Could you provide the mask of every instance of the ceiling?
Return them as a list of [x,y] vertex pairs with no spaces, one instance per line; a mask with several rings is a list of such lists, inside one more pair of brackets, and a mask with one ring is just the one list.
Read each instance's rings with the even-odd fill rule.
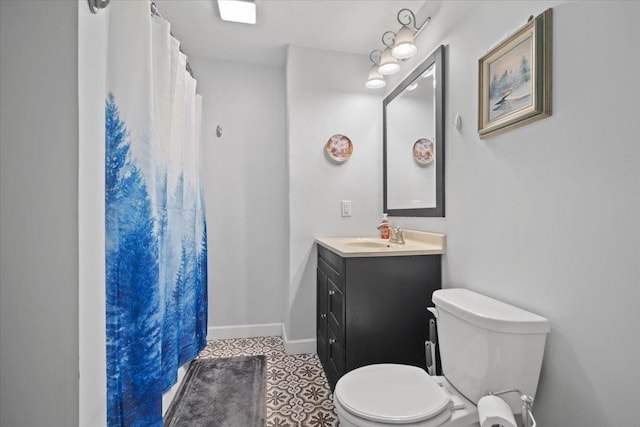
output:
[[282,66],[285,62],[286,45],[291,45],[365,55],[371,51],[383,47],[381,40],[382,33],[387,30],[397,31],[400,26],[395,16],[401,8],[408,8],[417,14],[419,24],[429,13],[425,0],[256,0],[257,10],[257,24],[253,25],[225,22],[220,19],[216,0],[154,0],[161,15],[171,23],[172,32],[181,42],[182,50],[189,56],[203,58]]

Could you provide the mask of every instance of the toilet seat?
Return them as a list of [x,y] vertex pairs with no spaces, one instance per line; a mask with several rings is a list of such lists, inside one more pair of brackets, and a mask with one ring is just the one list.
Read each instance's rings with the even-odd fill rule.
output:
[[359,368],[344,375],[337,383],[334,393],[334,397],[345,410],[360,418],[382,424],[408,424],[424,421],[438,416],[451,406],[450,396],[440,386],[436,381],[423,370],[414,366],[394,364],[377,364]]

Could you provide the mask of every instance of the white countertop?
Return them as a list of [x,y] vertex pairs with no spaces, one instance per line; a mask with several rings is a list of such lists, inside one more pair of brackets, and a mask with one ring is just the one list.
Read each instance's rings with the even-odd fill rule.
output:
[[446,235],[439,233],[434,233],[411,230],[403,230],[404,234],[405,244],[401,244],[389,243],[389,240],[381,239],[378,237],[324,237],[316,238],[317,243],[343,257],[372,257],[395,256],[428,255],[446,254]]

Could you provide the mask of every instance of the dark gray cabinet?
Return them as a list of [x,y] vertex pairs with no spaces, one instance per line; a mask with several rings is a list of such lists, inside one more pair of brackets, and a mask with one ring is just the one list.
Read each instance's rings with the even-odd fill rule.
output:
[[340,377],[348,371],[373,363],[400,363],[422,367],[426,365],[424,343],[428,337],[428,323],[431,315],[426,308],[431,305],[431,294],[441,287],[441,255],[345,258],[318,244],[317,293],[317,352],[332,389]]

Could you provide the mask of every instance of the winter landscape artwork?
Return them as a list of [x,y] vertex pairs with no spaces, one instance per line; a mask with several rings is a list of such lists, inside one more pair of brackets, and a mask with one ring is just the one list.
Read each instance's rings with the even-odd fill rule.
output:
[[536,18],[531,18],[522,28],[492,49],[479,61],[479,106],[478,129],[481,140],[511,129],[551,115],[551,64],[552,10],[548,9]]
[[532,46],[532,39],[528,37],[497,60],[489,64],[489,73],[491,77],[489,85],[489,120],[492,121],[502,116],[529,106],[531,102],[532,87],[531,74]]

